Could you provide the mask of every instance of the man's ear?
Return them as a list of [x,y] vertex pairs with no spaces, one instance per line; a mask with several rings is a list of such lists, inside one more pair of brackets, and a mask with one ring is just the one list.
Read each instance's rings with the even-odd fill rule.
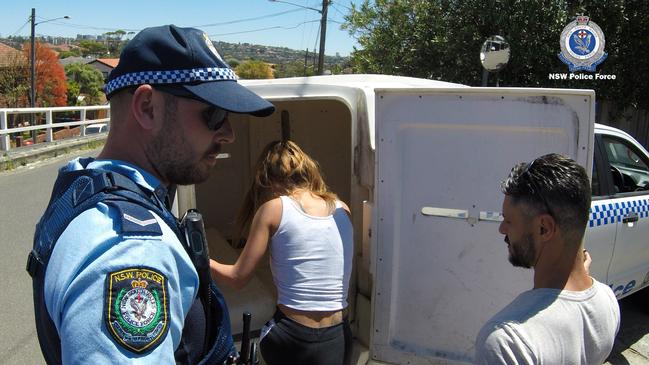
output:
[[537,228],[539,229],[538,233],[541,240],[546,241],[550,239],[558,233],[556,232],[557,228],[556,222],[552,216],[548,214],[543,214],[538,217],[538,223]]
[[131,112],[142,129],[149,130],[154,129],[156,124],[155,117],[154,89],[149,85],[145,84],[146,85],[141,85],[134,91],[131,103]]

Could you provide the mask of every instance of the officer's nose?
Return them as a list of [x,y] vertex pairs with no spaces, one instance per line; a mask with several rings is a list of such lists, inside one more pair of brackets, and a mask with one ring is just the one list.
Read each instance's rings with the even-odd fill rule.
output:
[[228,143],[233,143],[235,140],[235,135],[233,130],[229,121],[229,116],[221,127],[215,132],[214,138],[218,144]]

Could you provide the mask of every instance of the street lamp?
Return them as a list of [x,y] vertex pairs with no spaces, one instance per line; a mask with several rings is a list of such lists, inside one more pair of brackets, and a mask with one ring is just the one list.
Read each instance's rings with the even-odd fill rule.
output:
[[323,16],[321,17],[320,36],[320,42],[318,62],[318,67],[317,72],[319,76],[323,74],[324,59],[325,47],[326,32],[327,18],[327,12],[329,0],[323,0],[322,6],[322,10],[297,4],[291,2],[280,0],[270,0],[268,1],[289,4],[295,6],[319,12]]
[[[32,108],[36,106],[36,102],[35,81],[36,78],[35,73],[35,63],[36,59],[35,54],[35,29],[36,25],[52,21],[63,19],[71,19],[67,15],[62,17],[51,19],[46,20],[36,23],[35,20],[35,8],[31,8],[31,38],[30,61],[31,76],[30,95],[30,105]],[[32,143],[36,144],[37,131],[35,128],[32,132]],[[34,115],[35,114],[31,113],[31,125],[34,126]]]

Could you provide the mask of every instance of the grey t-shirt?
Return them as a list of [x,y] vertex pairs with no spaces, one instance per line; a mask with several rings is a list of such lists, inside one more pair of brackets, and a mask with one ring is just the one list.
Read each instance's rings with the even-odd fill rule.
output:
[[531,290],[524,292],[487,322],[480,331],[476,340],[476,364],[602,364],[612,350],[614,339],[619,329],[620,317],[619,305],[611,289],[593,279],[593,287],[579,292],[544,288]]

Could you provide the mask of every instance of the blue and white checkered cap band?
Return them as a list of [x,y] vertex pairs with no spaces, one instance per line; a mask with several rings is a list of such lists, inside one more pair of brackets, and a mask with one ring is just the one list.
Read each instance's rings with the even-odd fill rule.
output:
[[236,74],[230,68],[195,68],[197,69],[161,71],[148,71],[125,74],[114,79],[107,83],[105,87],[105,93],[108,95],[114,91],[125,87],[144,84],[172,84],[196,82],[203,82],[229,80],[237,80]]
[[614,202],[602,203],[594,202],[590,209],[589,222],[588,227],[594,227],[621,222],[624,216],[632,212],[637,213],[640,218],[647,218],[649,215],[649,199],[638,199],[636,200],[632,200],[620,202]]

